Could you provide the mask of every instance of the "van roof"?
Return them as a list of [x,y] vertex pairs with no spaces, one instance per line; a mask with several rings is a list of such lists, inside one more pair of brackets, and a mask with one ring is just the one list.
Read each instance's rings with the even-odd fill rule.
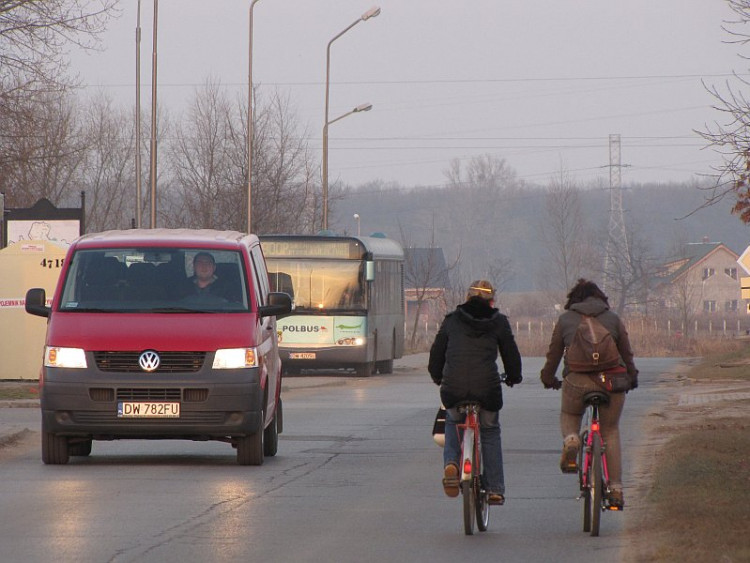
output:
[[258,240],[257,235],[242,233],[237,231],[204,229],[176,229],[159,228],[155,229],[145,229],[113,230],[87,234],[80,237],[73,243],[76,247],[93,248],[107,246],[154,246],[171,245],[205,247],[222,247],[226,248],[244,245],[249,246]]

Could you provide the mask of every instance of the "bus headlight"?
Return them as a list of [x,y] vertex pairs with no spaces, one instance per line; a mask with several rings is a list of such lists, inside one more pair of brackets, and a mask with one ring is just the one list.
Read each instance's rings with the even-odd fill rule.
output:
[[364,345],[366,341],[364,337],[361,336],[357,337],[352,337],[342,338],[337,341],[337,344],[341,346],[360,346]]
[[77,369],[83,369],[87,368],[87,364],[84,350],[79,348],[70,348],[45,346],[44,367],[72,368]]
[[234,349],[221,349],[216,351],[212,367],[214,369],[236,369],[258,367],[257,353],[256,348],[236,348]]

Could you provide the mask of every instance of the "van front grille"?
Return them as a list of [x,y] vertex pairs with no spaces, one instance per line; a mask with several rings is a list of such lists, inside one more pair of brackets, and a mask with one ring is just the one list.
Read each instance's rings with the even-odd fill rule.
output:
[[177,388],[117,388],[117,401],[181,401],[181,389]]
[[[123,351],[97,351],[93,353],[98,369],[105,372],[135,373],[144,371],[140,366],[138,362],[141,352]],[[160,360],[159,366],[153,373],[172,373],[176,372],[189,373],[199,371],[202,367],[206,356],[206,352],[171,352],[158,352]]]

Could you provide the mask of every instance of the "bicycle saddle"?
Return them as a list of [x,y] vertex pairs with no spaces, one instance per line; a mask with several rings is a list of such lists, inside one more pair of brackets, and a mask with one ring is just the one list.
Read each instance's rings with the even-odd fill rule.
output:
[[609,403],[609,397],[606,393],[599,391],[593,391],[585,394],[583,398],[585,404],[600,405],[605,405]]

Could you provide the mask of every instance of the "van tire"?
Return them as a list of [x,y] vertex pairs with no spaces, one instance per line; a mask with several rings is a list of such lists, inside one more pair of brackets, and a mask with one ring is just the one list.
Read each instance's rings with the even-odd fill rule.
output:
[[262,429],[251,435],[238,437],[236,438],[237,458],[238,464],[244,466],[249,465],[258,466],[263,464],[264,454],[264,447],[263,442],[264,432]]
[[283,431],[283,403],[281,397],[279,397],[278,401],[276,414],[277,422],[277,433],[282,435]]
[[271,422],[269,425],[264,431],[263,445],[264,455],[270,457],[275,456],[278,450],[278,407]]
[[92,439],[82,441],[69,445],[69,456],[78,456],[85,457],[90,455],[92,450]]
[[69,459],[69,449],[67,437],[57,435],[46,431],[43,426],[42,431],[42,460],[44,464],[57,465],[63,465],[68,463]]

